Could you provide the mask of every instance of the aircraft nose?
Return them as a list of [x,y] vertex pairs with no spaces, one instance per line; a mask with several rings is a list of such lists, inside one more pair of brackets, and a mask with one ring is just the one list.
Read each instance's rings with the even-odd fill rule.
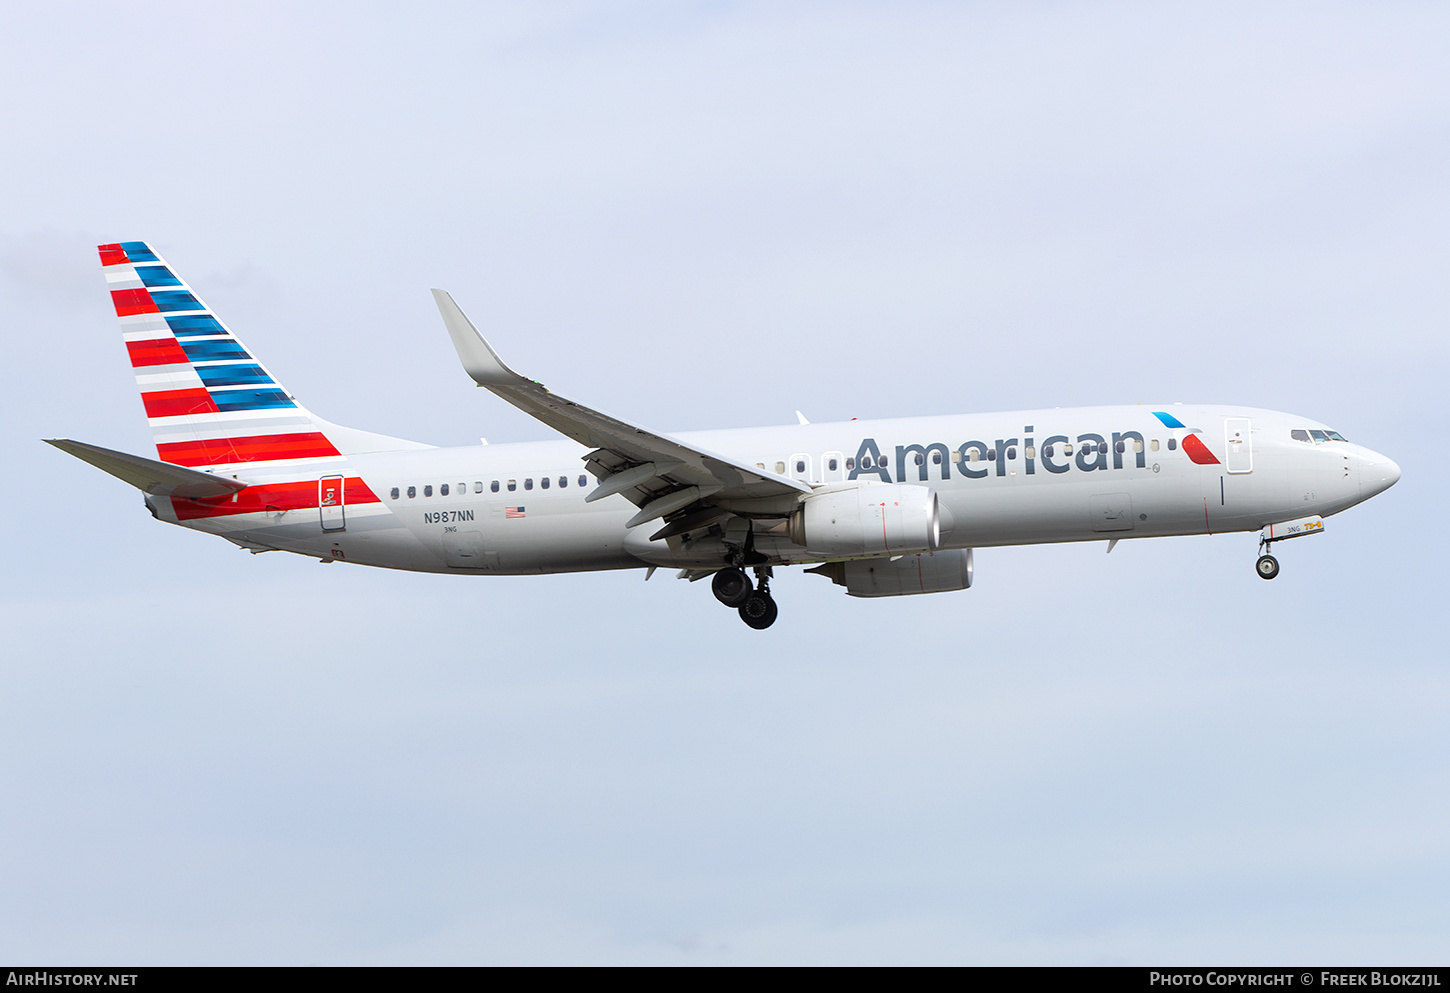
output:
[[1367,498],[1384,491],[1398,481],[1401,475],[1401,469],[1394,461],[1375,452],[1366,450],[1362,459],[1360,469],[1360,480],[1362,497]]

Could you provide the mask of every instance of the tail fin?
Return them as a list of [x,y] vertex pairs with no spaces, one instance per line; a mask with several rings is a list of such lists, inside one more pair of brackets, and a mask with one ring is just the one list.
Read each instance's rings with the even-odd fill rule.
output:
[[161,461],[188,467],[216,467],[326,460],[350,451],[429,447],[340,428],[317,419],[300,405],[173,270],[144,241],[99,245],[101,261]]

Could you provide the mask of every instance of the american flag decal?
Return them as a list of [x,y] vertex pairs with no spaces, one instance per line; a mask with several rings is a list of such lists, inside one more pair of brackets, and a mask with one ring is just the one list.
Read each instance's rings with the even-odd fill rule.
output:
[[518,506],[516,507],[504,507],[504,513],[505,519],[521,519],[525,518],[525,506]]

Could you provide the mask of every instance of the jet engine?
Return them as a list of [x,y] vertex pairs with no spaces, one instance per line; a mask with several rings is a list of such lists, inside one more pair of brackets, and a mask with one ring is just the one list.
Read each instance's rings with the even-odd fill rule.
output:
[[883,554],[896,555],[925,551],[934,551],[940,547],[941,517],[937,496],[930,487],[905,484],[881,484],[824,493],[809,497],[788,521],[790,540],[816,554],[845,556]]
[[950,549],[945,551],[929,552],[892,559],[888,557],[827,563],[806,571],[825,575],[838,585],[845,586],[848,595],[859,597],[880,597],[951,591],[970,588],[973,577],[973,555],[971,549]]

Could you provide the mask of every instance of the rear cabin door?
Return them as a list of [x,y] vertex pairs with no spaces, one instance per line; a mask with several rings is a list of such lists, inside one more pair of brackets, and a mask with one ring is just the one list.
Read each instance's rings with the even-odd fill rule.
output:
[[1251,421],[1247,418],[1226,418],[1225,424],[1226,471],[1231,474],[1243,474],[1252,472]]
[[326,532],[345,531],[345,496],[344,475],[328,475],[319,478],[319,494],[318,501],[322,530]]

